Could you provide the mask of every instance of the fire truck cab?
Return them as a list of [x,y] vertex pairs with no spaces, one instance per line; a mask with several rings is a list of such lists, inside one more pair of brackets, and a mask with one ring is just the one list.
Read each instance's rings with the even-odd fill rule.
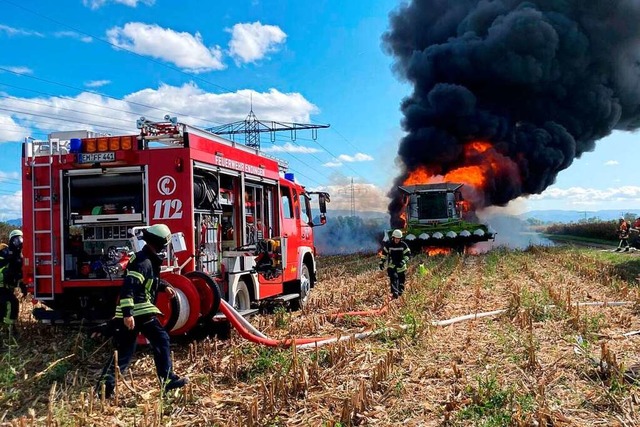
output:
[[[55,132],[43,141],[26,138],[23,149],[24,276],[35,297],[49,308],[34,312],[37,318],[50,321],[101,320],[111,318],[114,312],[128,257],[144,245],[137,232],[146,226],[164,222],[174,233],[160,276],[177,290],[177,298],[170,300],[161,292],[156,303],[165,315],[160,319],[173,335],[182,334],[215,317],[222,297],[240,311],[247,311],[266,300],[286,301],[295,309],[304,306],[317,279],[313,227],[324,224],[328,194],[307,192],[286,169],[286,163],[257,150],[166,117],[166,122],[155,123],[142,118],[137,123],[140,135],[105,136],[86,131]],[[314,220],[311,208],[311,198],[318,196],[320,216]]]

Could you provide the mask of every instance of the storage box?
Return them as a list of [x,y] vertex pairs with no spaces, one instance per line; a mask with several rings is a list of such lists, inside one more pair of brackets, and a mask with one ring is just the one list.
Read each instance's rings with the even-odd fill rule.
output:
[[179,252],[187,250],[187,248],[183,232],[176,232],[178,233],[173,233],[171,236],[171,241],[172,247],[174,252]]

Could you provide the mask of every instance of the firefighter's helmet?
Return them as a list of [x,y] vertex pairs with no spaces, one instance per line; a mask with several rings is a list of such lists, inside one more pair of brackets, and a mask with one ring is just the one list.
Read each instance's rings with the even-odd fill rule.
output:
[[23,241],[23,233],[21,230],[17,229],[12,231],[11,231],[9,235],[9,246],[14,250],[22,251]]
[[398,239],[402,238],[402,231],[399,229],[395,229],[392,233],[392,238],[398,238]]
[[168,226],[164,224],[156,224],[143,230],[143,238],[145,242],[152,245],[155,249],[160,250],[170,242],[171,236],[171,232]]
[[23,232],[21,230],[17,229],[12,231],[11,231],[9,235],[9,240],[10,240],[14,237],[19,236],[23,236]]

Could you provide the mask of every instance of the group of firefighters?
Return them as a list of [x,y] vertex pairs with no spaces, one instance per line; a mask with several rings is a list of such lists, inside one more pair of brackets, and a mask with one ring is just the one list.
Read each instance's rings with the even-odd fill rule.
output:
[[[177,293],[167,282],[159,280],[162,260],[160,255],[166,248],[171,238],[170,228],[163,224],[156,224],[142,231],[145,246],[130,259],[120,293],[119,302],[113,319],[110,325],[117,356],[112,355],[104,367],[96,387],[96,392],[109,398],[114,394],[116,381],[116,367],[123,374],[128,367],[135,351],[138,333],[142,334],[149,341],[153,354],[157,373],[163,392],[182,387],[188,383],[188,378],[178,376],[173,372],[169,342],[169,335],[159,322],[157,315],[161,314],[155,303],[156,296],[159,291],[166,291],[172,299]],[[17,338],[16,323],[19,305],[18,296],[25,294],[25,288],[22,282],[22,255],[23,233],[19,230],[13,230],[9,235],[9,243],[0,249],[0,318],[2,322],[2,341]],[[384,243],[380,256],[379,267],[381,271],[386,268],[390,283],[390,290],[392,298],[396,299],[403,295],[405,285],[406,273],[410,255],[410,248],[402,239],[403,235],[401,230],[397,229],[391,233],[390,241]],[[629,247],[628,239],[631,225],[621,217],[618,227],[620,242],[618,251]]]
[[[108,399],[114,394],[116,382],[116,370],[124,374],[135,351],[138,334],[142,334],[149,342],[153,353],[157,376],[164,392],[185,386],[188,382],[188,377],[180,377],[174,373],[172,366],[169,335],[157,318],[161,311],[154,305],[158,291],[166,291],[172,299],[177,292],[166,282],[160,280],[162,260],[161,254],[166,248],[171,238],[170,228],[163,224],[157,224],[143,230],[144,247],[129,260],[114,317],[109,324],[109,335],[112,335],[116,352],[111,356],[105,365],[96,386],[96,392]],[[9,243],[0,250],[0,316],[3,333],[0,345],[5,345],[17,339],[16,323],[19,305],[18,296],[25,294],[25,287],[22,280],[22,256],[23,234],[21,230],[12,230],[9,236]],[[383,246],[379,266],[382,271],[386,268],[390,281],[391,296],[395,299],[403,294],[410,249],[402,239],[402,230],[393,230],[390,241]]]
[[[636,219],[632,226],[624,217],[621,217],[618,222],[617,233],[620,240],[618,246],[614,251],[624,251],[628,252],[631,248],[629,242],[632,232],[639,233],[640,231],[640,217]],[[636,246],[636,242],[633,246]],[[636,241],[638,238],[636,236]]]

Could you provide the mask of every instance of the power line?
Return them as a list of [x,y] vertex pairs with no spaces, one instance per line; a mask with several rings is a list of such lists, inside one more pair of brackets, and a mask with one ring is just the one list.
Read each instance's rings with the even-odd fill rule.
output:
[[[132,50],[122,46],[114,44],[109,41],[70,25],[67,23],[48,16],[8,0],[0,0],[15,7],[50,21],[74,31],[97,40],[114,48],[125,51],[144,60],[149,61],[172,70],[184,75],[188,76],[193,79],[210,85],[226,92],[233,92],[233,90],[224,86],[214,83],[195,74],[187,72],[179,68],[170,65],[166,63],[138,53]],[[333,129],[339,136],[356,150],[360,150],[352,142],[334,128]],[[188,116],[189,115],[172,112],[178,115]],[[347,165],[347,167],[357,174],[351,167]],[[278,109],[284,109],[281,105]],[[148,108],[153,108],[155,107],[145,106]],[[100,94],[94,91],[89,92]],[[212,123],[216,123],[214,120]]]
[[[0,95],[0,98],[6,98],[13,99],[17,101],[36,105],[43,106],[57,110],[68,111],[88,115],[100,117],[104,117],[104,115],[82,111],[57,106],[53,106],[48,104],[39,103],[34,101],[23,99],[8,95]],[[122,121],[124,122],[131,123],[131,121],[129,120],[119,118],[111,117],[112,120]]]
[[[136,102],[132,101],[126,101],[122,99],[96,91],[90,90],[85,88],[81,88],[71,85],[33,76],[25,73],[20,73],[0,66],[0,71],[11,73],[23,77],[29,78],[51,84],[80,91],[97,95],[107,98],[150,109],[160,111],[164,113],[170,112],[175,115],[191,117],[200,120],[206,120],[201,118],[190,116],[192,115],[177,112],[164,110],[160,108]],[[208,120],[210,122],[214,122],[216,121]],[[6,0],[0,0],[1,2]]]
[[10,1],[6,0],[0,0],[13,6],[60,25],[83,35],[90,37],[119,50],[125,51],[140,58],[144,59],[185,75],[213,86],[228,92],[232,92],[232,90],[220,85],[213,83],[194,74],[186,72],[180,69],[136,52],[125,47],[117,45],[106,40],[72,26],[66,23],[50,17]]

